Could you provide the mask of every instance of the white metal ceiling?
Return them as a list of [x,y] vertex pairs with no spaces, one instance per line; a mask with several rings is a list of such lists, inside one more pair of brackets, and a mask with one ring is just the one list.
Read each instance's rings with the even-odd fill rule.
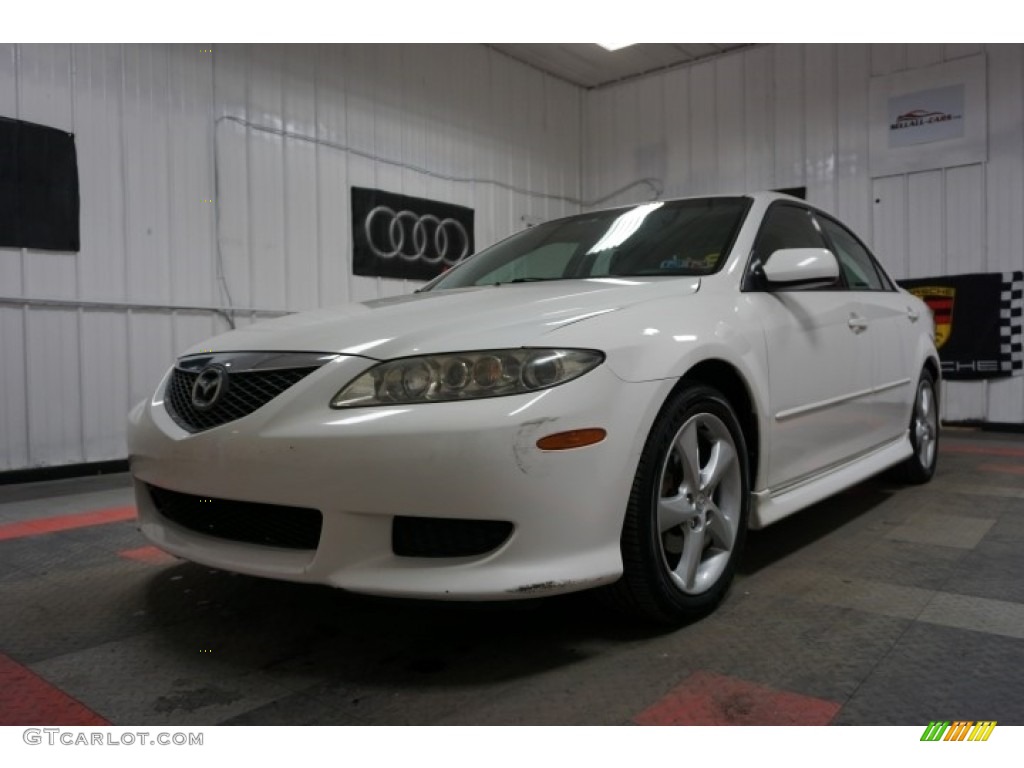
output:
[[585,88],[593,88],[649,72],[687,63],[750,45],[743,43],[711,43],[637,44],[611,52],[593,43],[562,44],[492,44],[494,48],[518,60]]

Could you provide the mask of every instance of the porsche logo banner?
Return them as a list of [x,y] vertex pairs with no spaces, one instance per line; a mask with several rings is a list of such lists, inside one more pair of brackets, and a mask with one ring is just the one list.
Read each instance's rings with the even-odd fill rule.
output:
[[901,280],[899,284],[927,303],[932,311],[935,324],[935,340],[940,356],[943,378],[950,380],[975,380],[1024,374],[1024,332],[1022,318],[1024,307],[1024,272],[951,275],[942,277]]
[[952,317],[956,291],[953,287],[929,285],[909,289],[912,293],[926,302],[933,313],[935,333],[935,342],[936,346],[940,351],[949,338],[952,326]]

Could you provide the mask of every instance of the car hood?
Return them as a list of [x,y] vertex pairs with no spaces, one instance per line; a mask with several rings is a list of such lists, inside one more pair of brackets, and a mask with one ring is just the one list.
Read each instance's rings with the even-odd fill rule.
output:
[[233,330],[193,347],[186,354],[210,351],[301,351],[334,352],[380,359],[441,352],[542,345],[544,336],[566,326],[647,300],[694,294],[700,286],[699,278],[686,278],[565,280],[465,288],[415,294],[294,314]]

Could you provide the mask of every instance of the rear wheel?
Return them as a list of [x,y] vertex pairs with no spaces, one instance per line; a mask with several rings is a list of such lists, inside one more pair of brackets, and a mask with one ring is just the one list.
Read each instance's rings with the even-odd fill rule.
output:
[[909,428],[910,440],[914,453],[897,467],[898,478],[906,483],[921,484],[930,481],[935,471],[937,461],[939,434],[939,407],[934,376],[928,369],[924,369],[919,382]]
[[748,459],[742,430],[729,402],[716,390],[704,385],[692,385],[677,393],[666,405],[648,437],[633,484],[621,539],[624,576],[613,588],[620,604],[658,623],[677,624],[712,610],[725,595],[732,579],[745,536],[749,508]]

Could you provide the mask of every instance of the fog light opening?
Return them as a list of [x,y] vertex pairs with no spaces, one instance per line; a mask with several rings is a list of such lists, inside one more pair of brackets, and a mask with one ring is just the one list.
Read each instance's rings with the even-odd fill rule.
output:
[[565,450],[589,446],[603,441],[607,434],[605,430],[598,428],[589,428],[562,432],[546,436],[537,441],[537,447],[546,451]]

